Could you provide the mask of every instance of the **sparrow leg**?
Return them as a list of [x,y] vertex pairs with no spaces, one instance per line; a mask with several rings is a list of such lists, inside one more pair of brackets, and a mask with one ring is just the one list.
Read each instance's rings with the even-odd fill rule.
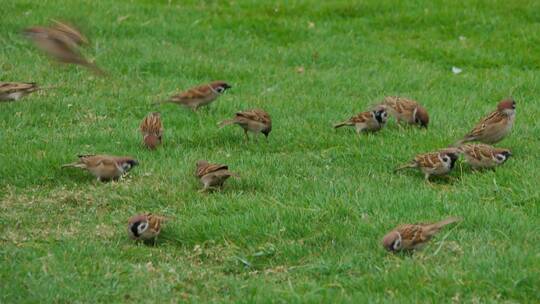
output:
[[249,139],[248,132],[245,128],[244,130],[244,133],[246,138],[246,142],[249,142]]

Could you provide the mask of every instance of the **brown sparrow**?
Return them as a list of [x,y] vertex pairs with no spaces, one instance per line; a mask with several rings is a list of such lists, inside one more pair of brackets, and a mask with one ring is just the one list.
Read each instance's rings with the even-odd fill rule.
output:
[[60,29],[55,27],[50,28],[46,27],[32,27],[24,30],[25,35],[34,42],[35,45],[50,56],[60,62],[70,64],[77,64],[88,68],[100,75],[104,75],[104,72],[93,63],[84,58],[78,47],[83,39],[87,39],[82,36],[78,37],[73,32],[69,32],[62,27]]
[[204,160],[199,160],[196,164],[196,175],[200,180],[203,185],[203,189],[199,192],[204,192],[213,188],[222,187],[224,182],[231,176],[235,177],[239,177],[236,173],[230,172],[227,165],[217,164],[211,164]]
[[378,131],[384,127],[387,121],[388,115],[385,109],[381,109],[370,111],[362,112],[352,117],[348,120],[334,125],[334,128],[339,128],[345,126],[355,126],[356,130],[358,134],[364,131],[374,132]]
[[167,100],[163,101],[182,105],[196,111],[199,107],[208,105],[218,98],[222,94],[228,89],[232,88],[229,84],[223,81],[215,81],[208,84],[203,84],[180,93],[172,96]]
[[484,169],[493,168],[497,166],[502,165],[508,158],[512,156],[510,150],[501,148],[496,148],[492,146],[484,144],[466,144],[457,148],[458,151],[464,155],[466,162],[470,164],[473,169]]
[[392,252],[395,252],[403,250],[410,250],[419,249],[425,245],[435,234],[439,232],[442,227],[462,220],[459,218],[451,217],[436,223],[428,224],[421,223],[415,224],[406,224],[399,226],[384,236],[382,243],[385,249]]
[[164,217],[149,213],[145,213],[143,214],[135,215],[128,220],[128,234],[132,239],[137,240],[144,240],[142,241],[154,240],[159,234],[161,230],[161,224],[167,219]]
[[253,132],[256,137],[259,133],[263,133],[267,139],[272,129],[272,123],[270,115],[265,111],[261,109],[251,109],[253,110],[242,111],[236,113],[234,119],[225,120],[219,123],[219,127],[222,128],[228,125],[234,124],[238,125],[243,128],[246,140],[249,140],[248,131]]
[[410,163],[401,166],[395,169],[395,171],[410,168],[417,168],[424,173],[426,180],[429,180],[430,176],[439,176],[448,174],[453,168],[458,158],[458,153],[454,151],[448,150],[444,150],[446,151],[441,151],[422,154],[417,155]]
[[36,83],[12,82],[0,82],[0,101],[16,101],[25,96],[40,89]]
[[72,167],[86,169],[98,179],[98,181],[113,180],[120,178],[124,174],[131,170],[130,169],[138,164],[136,159],[129,157],[120,157],[105,155],[79,155],[79,161],[72,163],[63,165],[62,168],[67,167]]
[[145,117],[140,126],[140,130],[142,134],[143,138],[143,143],[147,148],[152,150],[156,148],[157,146],[161,144],[162,140],[163,131],[163,127],[160,116],[161,113],[155,112],[149,114]]
[[480,121],[469,133],[465,135],[463,139],[457,142],[454,146],[459,146],[464,143],[473,141],[477,141],[488,144],[493,144],[500,141],[509,134],[513,126],[515,118],[515,114],[516,102],[511,99],[506,99],[498,103],[497,110],[491,113]]
[[429,117],[428,113],[425,108],[416,101],[400,97],[391,96],[384,98],[383,102],[375,107],[384,109],[400,123],[403,121],[409,124],[415,124],[421,127],[427,128],[429,123]]

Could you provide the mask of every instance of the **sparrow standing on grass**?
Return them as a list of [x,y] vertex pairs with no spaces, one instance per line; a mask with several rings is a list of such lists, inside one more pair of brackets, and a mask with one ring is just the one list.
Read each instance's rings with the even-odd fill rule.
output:
[[182,105],[189,108],[194,111],[195,111],[200,107],[208,105],[214,101],[222,94],[228,89],[232,88],[229,84],[223,81],[215,81],[208,84],[204,84],[172,96],[167,100],[163,101],[177,104]]
[[225,120],[219,123],[219,127],[222,128],[228,125],[234,124],[238,125],[243,128],[245,136],[247,141],[249,141],[248,131],[252,132],[256,138],[259,133],[263,133],[267,139],[272,129],[272,122],[269,114],[265,111],[261,109],[254,109],[252,110],[242,111],[236,113],[234,119]]
[[430,224],[425,224],[421,223],[415,224],[407,224],[399,226],[384,236],[382,243],[385,249],[391,252],[396,252],[404,250],[406,251],[420,249],[437,233],[445,226],[455,222],[461,221],[461,218],[451,217],[442,221]]
[[132,216],[128,221],[128,234],[131,239],[138,240],[148,241],[149,240],[155,240],[159,234],[161,230],[161,224],[167,219],[164,217],[149,213]]
[[160,117],[160,113],[155,112],[149,114],[145,117],[140,126],[140,130],[142,134],[143,138],[143,143],[147,148],[152,150],[162,143],[163,127],[162,122]]
[[32,40],[37,47],[59,62],[69,64],[77,64],[88,68],[99,75],[104,75],[104,72],[93,63],[89,61],[80,53],[79,46],[87,40],[79,31],[63,23],[58,24],[54,27],[31,27],[24,30],[24,33],[28,38]]
[[36,91],[41,90],[36,83],[14,82],[0,82],[0,101],[16,101],[29,94]]
[[384,98],[383,102],[374,108],[380,108],[384,109],[400,123],[404,121],[405,123],[418,125],[418,126],[427,128],[429,123],[429,117],[428,113],[425,108],[416,101],[400,97],[391,96]]
[[512,99],[505,99],[498,103],[497,110],[491,113],[480,121],[469,133],[465,135],[463,139],[457,142],[454,146],[459,146],[464,143],[468,142],[477,141],[488,144],[494,144],[505,138],[510,132],[513,126],[515,119],[516,102]]
[[119,178],[130,170],[139,163],[134,158],[128,157],[120,157],[105,155],[79,155],[79,161],[72,163],[63,165],[62,168],[69,167],[81,168],[87,170],[96,177],[98,181],[115,180]]
[[240,177],[235,173],[229,171],[227,165],[217,164],[211,164],[204,160],[199,160],[196,164],[196,175],[199,179],[203,186],[203,188],[198,192],[203,192],[207,191],[211,189],[219,188],[223,187],[223,183],[231,176],[236,177]]
[[345,126],[355,126],[357,134],[359,134],[364,131],[375,132],[381,130],[385,125],[387,121],[388,115],[385,109],[379,109],[374,111],[362,112],[352,117],[348,120],[334,125],[334,128],[339,128]]
[[430,176],[440,176],[448,174],[453,168],[458,158],[458,153],[454,151],[447,149],[448,150],[421,154],[417,155],[410,163],[400,166],[394,170],[397,171],[404,169],[413,168],[418,168],[425,176],[425,180],[429,180]]
[[473,169],[485,169],[494,168],[498,166],[503,164],[508,158],[512,156],[510,149],[496,148],[492,146],[484,144],[466,144],[456,148],[460,153],[464,155],[465,161],[470,164]]

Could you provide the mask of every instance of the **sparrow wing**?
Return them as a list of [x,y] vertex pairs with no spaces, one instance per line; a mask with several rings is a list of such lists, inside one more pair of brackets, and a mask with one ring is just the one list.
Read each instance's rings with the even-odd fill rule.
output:
[[221,170],[227,170],[228,168],[228,166],[227,165],[219,164],[209,164],[207,165],[198,167],[197,170],[197,175],[199,178],[210,173],[215,172]]
[[430,153],[420,154],[415,157],[414,161],[419,167],[430,168],[434,168],[439,167],[443,165],[439,157],[439,153],[437,152],[432,152],[434,153]]
[[190,89],[172,97],[172,99],[184,100],[188,100],[201,99],[205,98],[212,94],[213,94],[212,88],[207,84],[203,85],[201,85]]
[[164,219],[163,217],[149,213],[146,216],[149,225],[149,229],[152,229],[155,233],[159,233],[161,228],[161,224]]
[[243,120],[248,120],[260,122],[265,124],[269,124],[270,122],[270,117],[267,112],[264,111],[259,109],[255,109],[253,110],[249,110],[245,111],[237,112],[235,118],[240,121]]
[[480,121],[469,133],[465,135],[465,138],[475,138],[482,135],[485,131],[485,130],[491,126],[501,123],[505,121],[507,117],[502,113],[498,111],[494,111]]
[[159,113],[151,113],[142,121],[140,126],[140,130],[143,135],[153,135],[157,137],[161,137],[163,132],[163,127]]
[[60,32],[61,32],[67,36],[75,43],[80,46],[80,45],[84,44],[88,44],[88,39],[77,29],[72,25],[66,24],[68,23],[61,22],[57,20],[53,20],[53,21],[56,25],[52,28],[54,29]]
[[368,111],[369,112],[362,112],[350,118],[350,121],[354,124],[366,123],[368,121],[372,119],[373,119],[373,113]]
[[38,90],[38,86],[34,83],[16,82],[0,82],[0,94],[8,94],[18,92],[32,92]]
[[429,237],[423,233],[423,226],[418,224],[406,224],[398,227],[397,229],[400,234],[402,238],[402,247],[405,249],[412,249],[418,245],[422,244],[429,240]]
[[390,96],[385,98],[382,104],[384,106],[386,106],[392,108],[396,113],[401,115],[405,113],[411,113],[417,108],[418,104],[416,101],[396,96]]

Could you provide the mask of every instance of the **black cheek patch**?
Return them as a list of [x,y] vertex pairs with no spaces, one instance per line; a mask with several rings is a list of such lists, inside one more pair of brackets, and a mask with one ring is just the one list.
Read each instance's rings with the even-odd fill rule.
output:
[[140,235],[138,233],[138,228],[141,223],[142,222],[138,222],[134,223],[131,227],[131,232],[135,235],[133,236],[139,237]]

